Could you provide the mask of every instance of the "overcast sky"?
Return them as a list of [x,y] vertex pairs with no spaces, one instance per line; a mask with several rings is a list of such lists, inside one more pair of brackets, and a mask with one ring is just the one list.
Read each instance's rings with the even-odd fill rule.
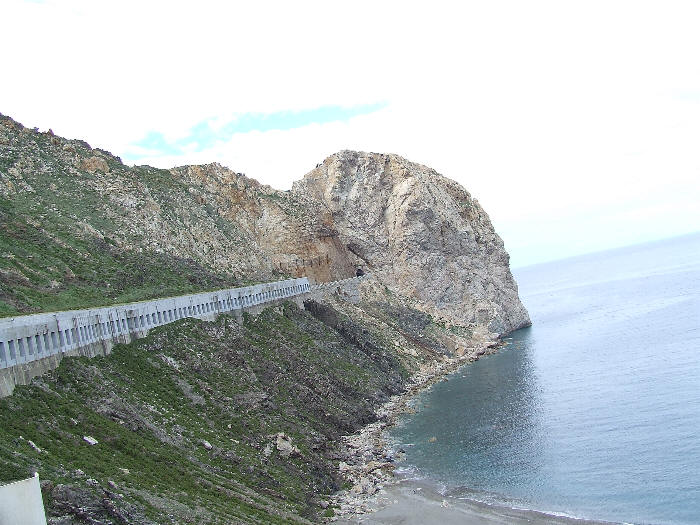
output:
[[394,153],[430,166],[463,184],[485,207],[517,266],[700,230],[700,2],[533,1],[429,2],[266,2],[28,1],[2,0],[0,111],[29,126],[86,141],[122,157],[125,162],[165,167],[215,161],[283,190],[329,155],[343,148]]

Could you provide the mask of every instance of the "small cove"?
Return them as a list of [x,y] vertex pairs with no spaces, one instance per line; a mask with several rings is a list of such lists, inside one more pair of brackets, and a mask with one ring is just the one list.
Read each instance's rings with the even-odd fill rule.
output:
[[532,316],[533,327],[513,333],[501,351],[463,368],[416,399],[417,414],[405,416],[391,434],[397,446],[407,450],[406,467],[444,486],[449,495],[594,519],[626,522],[683,525],[700,522],[700,235],[694,235],[546,264],[515,271],[522,297]]

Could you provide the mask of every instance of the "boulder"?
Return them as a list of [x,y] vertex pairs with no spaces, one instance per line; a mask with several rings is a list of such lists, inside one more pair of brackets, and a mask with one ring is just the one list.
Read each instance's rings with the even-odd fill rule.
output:
[[90,156],[92,157],[81,159],[79,164],[79,168],[92,174],[98,171],[105,173],[109,173],[109,166],[105,160],[99,157],[95,156]]
[[276,447],[278,451],[282,457],[287,458],[291,456],[296,456],[300,455],[300,451],[297,447],[293,446],[291,438],[282,433],[278,433],[276,441]]

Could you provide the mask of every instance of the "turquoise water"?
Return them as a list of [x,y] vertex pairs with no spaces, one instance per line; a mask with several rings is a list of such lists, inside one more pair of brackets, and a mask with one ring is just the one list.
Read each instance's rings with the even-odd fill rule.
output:
[[515,272],[522,298],[532,317],[533,327],[513,333],[506,348],[464,368],[417,398],[418,414],[404,417],[392,436],[407,452],[407,462],[418,474],[444,484],[450,495],[603,520],[676,525],[700,523],[700,234],[530,267]]

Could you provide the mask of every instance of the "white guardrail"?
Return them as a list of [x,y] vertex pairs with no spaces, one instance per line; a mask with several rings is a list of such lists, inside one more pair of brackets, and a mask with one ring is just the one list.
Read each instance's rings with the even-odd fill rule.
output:
[[0,319],[0,369],[31,362],[49,356],[70,351],[104,341],[126,341],[145,334],[151,328],[167,324],[186,317],[203,318],[212,318],[219,314],[254,306],[310,292],[312,288],[307,277],[243,287],[97,308],[27,315]]

